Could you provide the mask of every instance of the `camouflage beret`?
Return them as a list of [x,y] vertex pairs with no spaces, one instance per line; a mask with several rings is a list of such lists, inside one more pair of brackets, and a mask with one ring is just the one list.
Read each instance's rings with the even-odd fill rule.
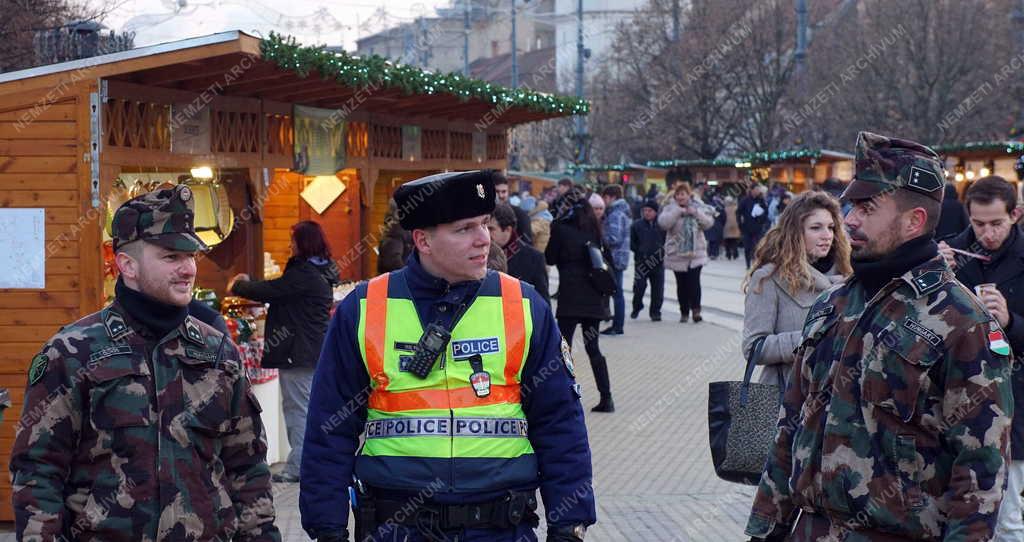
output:
[[887,137],[868,132],[860,132],[856,144],[856,169],[853,181],[848,185],[841,197],[844,201],[852,201],[868,199],[884,192],[899,189],[910,190],[930,197],[941,202],[943,198],[945,179],[942,164],[937,153],[928,147],[909,140]]
[[495,206],[495,180],[501,174],[493,170],[479,170],[475,171],[442,173],[421,178],[399,186],[394,195],[398,210],[400,223],[403,229],[410,230],[430,227],[459,220],[493,213]]
[[118,208],[112,220],[113,245],[116,250],[121,246],[134,241],[141,240],[172,250],[187,252],[206,251],[209,247],[198,238],[194,231],[194,204],[193,195],[190,188],[183,185],[155,190],[127,201]]

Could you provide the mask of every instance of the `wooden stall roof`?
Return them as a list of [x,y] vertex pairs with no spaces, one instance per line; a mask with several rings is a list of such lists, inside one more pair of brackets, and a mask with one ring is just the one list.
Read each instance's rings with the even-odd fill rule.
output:
[[[572,114],[516,104],[495,104],[476,96],[458,95],[440,90],[432,92],[399,88],[396,81],[352,86],[340,82],[336,75],[325,77],[315,71],[304,73],[302,67],[284,67],[280,59],[267,58],[263,40],[239,31],[230,31],[83,59],[0,74],[0,96],[34,90],[52,93],[84,80],[101,78],[208,95],[260,98],[277,102],[338,109],[396,116],[461,120],[498,126],[509,126]],[[564,101],[569,99],[522,90],[514,92],[536,102],[551,98]],[[388,64],[406,74],[419,73],[425,78],[437,78],[441,76],[413,68]],[[504,89],[479,82],[475,82],[501,93]],[[386,61],[375,56],[366,63]]]
[[742,157],[741,162],[747,162],[754,165],[766,165],[784,163],[809,163],[813,160],[817,163],[839,162],[843,161],[854,160],[855,156],[849,153],[826,149],[796,149],[786,150],[750,153]]
[[1024,142],[1012,140],[1008,141],[983,141],[938,145],[931,147],[941,155],[980,159],[1009,158],[1016,158],[1024,153]]

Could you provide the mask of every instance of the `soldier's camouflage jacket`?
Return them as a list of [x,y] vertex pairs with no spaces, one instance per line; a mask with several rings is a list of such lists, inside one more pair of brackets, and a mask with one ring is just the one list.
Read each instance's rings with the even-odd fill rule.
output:
[[150,349],[116,303],[59,331],[33,361],[23,411],[11,457],[14,505],[18,538],[28,541],[72,540],[119,541],[280,541],[276,527],[260,410],[233,344],[217,330],[191,317]]
[[937,256],[894,280],[869,301],[856,277],[822,294],[808,313],[789,386],[784,396],[776,440],[766,465],[746,529],[748,536],[765,537],[777,525],[791,524],[800,508],[828,517],[832,533],[820,541],[883,539],[885,532],[905,540],[981,541],[991,538],[1004,488],[1012,406],[1008,357],[993,352],[989,334],[999,330],[998,325]]

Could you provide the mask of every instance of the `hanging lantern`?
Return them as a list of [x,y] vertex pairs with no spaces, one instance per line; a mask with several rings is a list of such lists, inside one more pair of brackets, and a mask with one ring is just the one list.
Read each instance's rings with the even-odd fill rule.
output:
[[223,242],[233,230],[234,222],[234,214],[231,208],[225,187],[214,179],[198,179],[191,177],[183,181],[192,191],[195,204],[194,227],[195,233],[206,245],[213,247]]

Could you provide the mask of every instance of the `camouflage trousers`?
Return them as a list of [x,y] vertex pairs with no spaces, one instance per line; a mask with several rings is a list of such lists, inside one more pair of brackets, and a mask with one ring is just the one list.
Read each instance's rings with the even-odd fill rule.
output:
[[852,530],[841,521],[834,521],[823,515],[802,511],[799,518],[786,541],[791,542],[906,542],[908,538],[894,534],[862,529]]

